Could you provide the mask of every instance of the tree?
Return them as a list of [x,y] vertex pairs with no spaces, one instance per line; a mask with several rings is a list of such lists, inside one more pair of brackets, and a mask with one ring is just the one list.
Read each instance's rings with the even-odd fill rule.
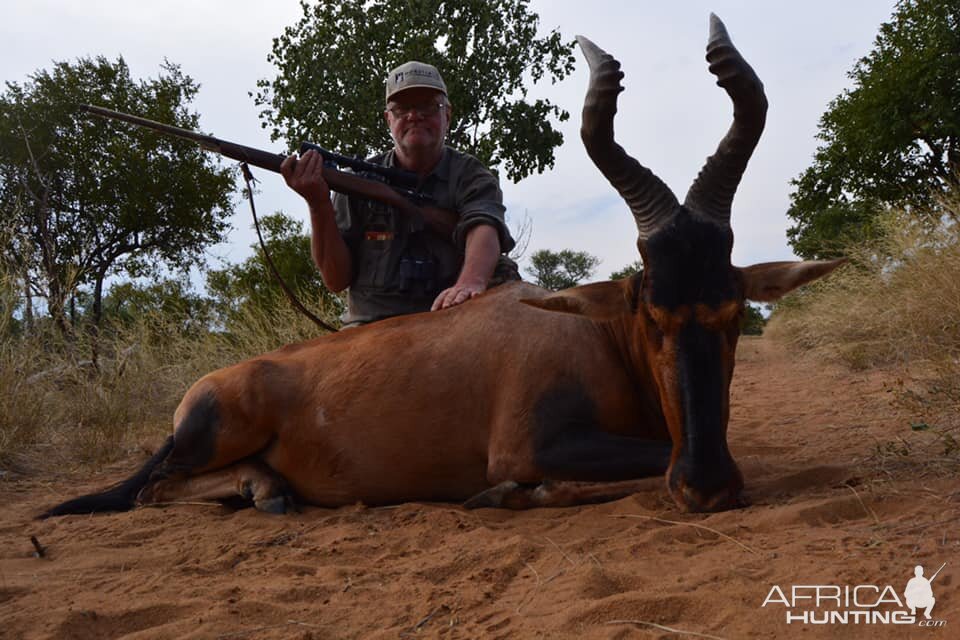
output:
[[531,266],[526,268],[526,272],[533,277],[537,285],[553,291],[574,287],[582,281],[591,277],[596,268],[600,263],[600,259],[586,252],[566,249],[559,252],[555,252],[548,250],[540,250],[531,255]]
[[[338,316],[344,309],[343,300],[325,287],[320,272],[313,263],[310,247],[310,236],[303,232],[302,223],[278,212],[261,218],[260,222],[268,252],[282,278],[308,309],[319,305],[329,315]],[[207,286],[222,317],[229,323],[253,309],[268,313],[279,305],[289,305],[288,301],[270,271],[259,245],[253,245],[255,254],[242,263],[208,273]]]
[[105,323],[111,322],[121,325],[129,325],[135,322],[142,322],[156,329],[164,330],[181,338],[185,335],[201,335],[209,331],[214,322],[213,301],[194,292],[186,278],[168,278],[159,281],[140,285],[133,282],[123,282],[112,285],[103,301],[103,315]]
[[759,308],[750,303],[746,303],[743,317],[741,321],[741,333],[745,335],[761,335],[766,324],[766,320]]
[[190,129],[198,128],[198,115],[187,110],[199,87],[175,65],[165,61],[156,79],[134,81],[122,57],[115,62],[99,57],[55,63],[52,71],[39,70],[23,85],[8,82],[0,100],[0,211],[5,229],[7,261],[16,273],[25,274],[30,296],[46,297],[47,309],[60,330],[66,330],[65,308],[82,286],[92,287],[92,320],[99,326],[104,282],[108,276],[123,272],[132,276],[156,274],[164,267],[180,270],[201,262],[203,247],[223,240],[232,206],[233,171],[219,168],[212,159],[193,144],[82,114],[76,106],[83,103],[100,104]]
[[528,0],[406,0],[321,0],[314,5],[303,2],[304,17],[275,40],[268,60],[278,68],[276,80],[259,80],[256,102],[274,140],[284,138],[293,145],[304,139],[364,157],[392,146],[383,118],[384,80],[389,70],[413,58],[436,65],[444,77],[454,109],[449,144],[475,155],[491,169],[502,165],[513,182],[554,165],[553,149],[563,142],[550,120],[565,121],[570,115],[547,100],[528,101],[525,81],[561,80],[573,70],[572,42],[564,43],[556,29],[540,39],[537,35],[538,16],[527,8]]
[[615,272],[610,275],[610,280],[617,280],[633,276],[643,271],[643,266],[642,261],[638,260]]
[[960,6],[956,0],[900,0],[891,21],[882,25],[871,52],[857,62],[849,74],[854,86],[835,99],[820,120],[818,137],[823,143],[817,150],[813,164],[791,183],[796,187],[788,214],[796,223],[787,231],[792,247],[803,257],[834,257],[845,242],[871,236],[878,231],[874,223],[879,213],[890,207],[904,208],[935,223],[942,213],[935,205],[936,195],[957,187],[960,168]]
[[0,339],[5,339],[14,334],[18,333],[21,328],[21,322],[18,317],[21,305],[19,297],[20,285],[16,277],[6,272],[3,267],[4,263],[0,262]]

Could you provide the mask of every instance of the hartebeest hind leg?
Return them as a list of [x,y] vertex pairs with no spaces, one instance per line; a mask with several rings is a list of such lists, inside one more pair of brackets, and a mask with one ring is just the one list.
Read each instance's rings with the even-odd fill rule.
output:
[[193,476],[168,478],[152,480],[138,495],[137,502],[141,504],[195,500],[222,500],[239,496],[252,501],[257,510],[273,513],[284,513],[292,502],[286,482],[274,471],[264,463],[256,460],[248,460],[222,469]]
[[[290,502],[286,482],[258,457],[272,442],[275,436],[267,420],[250,420],[249,404],[234,402],[222,403],[217,399],[223,395],[234,398],[251,396],[250,390],[218,383],[209,376],[190,389],[176,411],[174,433],[143,467],[127,479],[108,489],[64,502],[41,514],[40,518],[75,513],[127,510],[139,504],[191,499],[226,499],[238,496],[252,500],[259,510],[283,514]],[[242,382],[250,382],[251,376],[234,376]]]
[[251,499],[259,510],[283,514],[286,508],[288,491],[285,481],[265,463],[254,457],[268,447],[273,437],[270,430],[243,415],[232,415],[230,407],[218,401],[218,388],[199,383],[189,391],[177,411],[173,448],[153,473],[137,497],[138,504],[193,499],[223,499],[238,496]]

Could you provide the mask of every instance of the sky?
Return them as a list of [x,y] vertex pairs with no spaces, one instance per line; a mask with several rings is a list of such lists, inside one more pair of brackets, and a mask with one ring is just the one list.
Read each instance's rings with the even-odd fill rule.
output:
[[[615,126],[617,143],[663,179],[682,201],[688,187],[731,123],[732,105],[708,71],[704,57],[710,11],[722,18],[737,48],[763,80],[770,105],[766,128],[733,202],[734,265],[794,258],[786,239],[791,181],[810,165],[817,146],[817,126],[830,101],[851,85],[846,73],[870,51],[880,24],[890,19],[895,0],[766,0],[659,1],[643,0],[531,0],[543,33],[557,28],[566,40],[584,34],[619,60],[626,75]],[[267,60],[274,39],[303,15],[299,0],[167,0],[160,2],[133,0],[0,0],[0,79],[23,84],[37,70],[85,56],[124,57],[135,78],[156,77],[165,58],[202,85],[192,108],[199,113],[203,132],[249,146],[284,152],[282,143],[271,143],[251,96],[259,79],[272,79],[277,71]],[[577,50],[577,69],[560,83],[531,85],[529,96],[548,98],[572,115],[559,129],[565,137],[553,169],[517,183],[502,182],[509,225],[516,230],[528,216],[532,230],[524,261],[538,249],[586,251],[602,259],[594,280],[601,280],[638,258],[634,221],[625,204],[588,160],[579,138],[580,112],[589,77],[586,63]],[[255,238],[246,202],[238,201],[228,242],[210,249],[211,264],[238,262],[251,255]],[[307,224],[306,206],[278,175],[260,172],[259,213],[281,210]]]

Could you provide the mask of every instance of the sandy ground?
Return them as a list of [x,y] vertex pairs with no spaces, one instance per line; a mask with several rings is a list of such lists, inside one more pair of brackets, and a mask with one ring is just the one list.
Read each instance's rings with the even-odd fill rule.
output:
[[[746,478],[750,507],[726,513],[698,516],[680,513],[668,499],[661,479],[652,479],[642,492],[613,503],[564,509],[466,511],[452,505],[415,503],[389,508],[306,509],[298,515],[276,516],[212,505],[186,505],[36,522],[31,517],[57,501],[114,482],[143,460],[132,460],[92,477],[0,481],[0,636],[4,638],[589,638],[960,638],[960,486],[956,468],[929,462],[942,443],[933,432],[912,432],[909,418],[891,405],[893,381],[878,373],[854,373],[789,355],[763,339],[744,339],[739,350],[729,440]],[[936,627],[876,624],[788,625],[782,601],[761,606],[775,584],[789,598],[794,585],[891,585],[900,599],[917,563],[930,574],[945,561],[947,565],[933,583]],[[819,610],[806,599],[793,612],[838,610],[834,600],[821,601]],[[44,558],[34,557],[31,535],[47,550]],[[877,592],[861,589],[863,604],[875,603]],[[872,610],[889,612],[899,607],[887,602]]]

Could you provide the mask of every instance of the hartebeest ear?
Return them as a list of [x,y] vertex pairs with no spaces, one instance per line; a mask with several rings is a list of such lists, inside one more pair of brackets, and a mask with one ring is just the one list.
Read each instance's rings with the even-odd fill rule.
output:
[[775,301],[792,290],[828,274],[846,261],[845,258],[827,261],[779,262],[762,263],[738,269],[742,273],[745,290],[745,298],[759,302]]
[[598,320],[609,319],[629,312],[633,278],[626,278],[621,280],[602,282],[580,286],[554,293],[538,299],[520,299],[521,303],[544,310],[586,316]]

